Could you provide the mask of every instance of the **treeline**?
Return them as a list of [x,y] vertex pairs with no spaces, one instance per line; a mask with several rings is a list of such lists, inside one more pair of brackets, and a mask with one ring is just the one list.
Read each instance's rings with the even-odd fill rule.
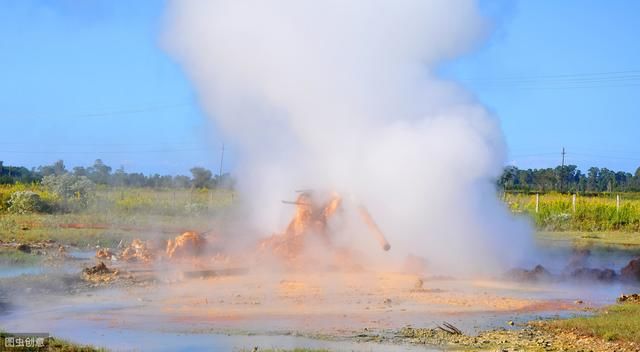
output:
[[640,166],[634,174],[622,171],[614,171],[606,168],[590,167],[585,174],[574,165],[566,165],[553,168],[533,169],[520,169],[514,166],[507,166],[498,181],[498,186],[507,191],[542,192],[600,193],[605,192],[640,192]]
[[19,166],[4,166],[0,160],[0,184],[8,184],[41,182],[44,177],[52,175],[59,176],[68,174],[80,177],[84,176],[96,184],[124,187],[174,188],[233,188],[234,181],[228,173],[214,176],[210,170],[202,167],[193,167],[190,171],[192,175],[163,175],[157,174],[146,175],[142,173],[127,173],[122,166],[114,171],[112,167],[105,164],[101,159],[97,159],[91,167],[78,166],[68,171],[63,160],[59,160],[52,164],[30,169]]

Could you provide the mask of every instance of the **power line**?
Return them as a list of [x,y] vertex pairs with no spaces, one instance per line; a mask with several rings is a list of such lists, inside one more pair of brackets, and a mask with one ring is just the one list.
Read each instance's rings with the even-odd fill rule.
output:
[[[624,156],[620,155],[583,153],[577,152],[568,152],[564,147],[561,156],[562,156],[561,163],[561,167],[564,167],[566,163],[566,156],[571,156],[573,161],[580,162],[591,161],[601,159],[608,160],[631,161],[636,161],[640,162],[640,157]],[[510,155],[510,159],[514,162],[517,160],[525,159],[533,157],[537,159],[552,160],[557,157],[557,153],[533,153],[531,154]]]
[[43,154],[47,155],[70,154],[133,154],[156,153],[172,153],[179,152],[202,151],[211,151],[207,148],[192,148],[190,149],[169,149],[147,150],[130,150],[108,151],[88,151],[84,150],[62,151],[35,151],[13,150],[0,150],[0,153],[30,154]]
[[[128,115],[151,112],[193,106],[193,104],[184,102],[183,103],[156,105],[142,107],[117,109],[100,112],[92,112],[73,114],[64,114],[60,115],[56,114],[48,114],[46,115],[36,114],[36,116],[19,116],[23,119],[40,119],[48,117],[64,118],[69,119],[97,119],[124,115]],[[17,117],[15,113],[5,113],[2,115],[13,115]]]
[[[47,145],[39,144],[40,147],[50,148],[61,147],[104,147],[117,146],[121,147],[142,146],[150,146],[154,147],[158,146],[158,143],[56,143]],[[33,142],[28,143],[24,142],[0,142],[0,145],[15,146],[32,146]],[[171,145],[172,147],[183,146],[192,146],[195,144],[192,142],[190,143],[166,143],[163,145]]]
[[570,89],[593,88],[620,87],[629,87],[640,86],[640,70],[630,70],[628,71],[619,71],[587,73],[564,74],[529,76],[517,76],[474,78],[461,78],[460,81],[467,82],[474,82],[481,86],[489,88],[506,88],[533,89]]
[[545,153],[541,153],[523,154],[519,154],[511,155],[511,157],[519,157],[517,158],[526,157],[547,156],[556,156],[557,154],[557,152],[543,152]]
[[596,158],[611,159],[631,160],[636,161],[640,161],[640,158],[634,157],[619,156],[607,155],[597,155],[591,154],[577,153],[573,153],[573,155]]
[[627,71],[617,71],[599,72],[583,73],[561,74],[546,75],[522,76],[513,76],[493,77],[461,78],[461,80],[470,81],[481,81],[486,80],[486,81],[509,80],[520,80],[543,79],[552,79],[556,78],[565,79],[587,77],[612,76],[628,75],[633,76],[640,76],[640,70],[629,70]]

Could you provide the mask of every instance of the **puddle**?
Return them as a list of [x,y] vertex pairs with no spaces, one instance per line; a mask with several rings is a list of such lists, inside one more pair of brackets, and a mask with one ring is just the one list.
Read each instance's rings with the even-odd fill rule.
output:
[[[583,258],[582,266],[596,268],[609,268],[619,272],[620,269],[628,264],[630,260],[640,257],[640,247],[636,246],[631,247],[625,246],[593,244],[589,245],[580,245],[580,250],[588,250],[589,254]],[[568,240],[539,240],[537,244],[535,254],[528,264],[532,266],[538,264],[542,264],[549,270],[554,273],[559,273],[564,270],[576,251],[573,242]]]
[[94,251],[71,251],[67,253],[69,257],[76,260],[87,260],[85,261],[93,260],[95,257],[96,252]]
[[24,275],[36,275],[44,273],[44,268],[41,266],[0,266],[0,278],[10,278],[19,276]]
[[302,348],[327,349],[331,351],[366,351],[370,352],[383,351],[399,352],[404,351],[440,351],[440,349],[405,345],[397,345],[370,343],[359,343],[347,341],[333,341],[313,339],[304,337],[281,335],[242,335],[166,332],[150,330],[138,330],[111,328],[100,322],[85,322],[80,329],[75,321],[61,320],[51,332],[56,336],[83,344],[90,344],[97,347],[105,347],[112,351],[234,351],[245,350],[250,351],[255,347],[261,349],[287,349]]
[[84,264],[93,260],[95,252],[89,251],[73,251],[68,253],[68,260],[60,264],[53,265],[49,265],[45,263],[40,263],[28,265],[10,265],[4,264],[0,265],[0,279],[7,278],[13,278],[24,275],[61,274],[71,274],[80,272]]
[[[367,328],[371,331],[390,331],[408,325],[419,327],[434,327],[446,320],[469,334],[496,328],[513,329],[506,322],[524,323],[536,319],[588,314],[581,309],[586,306],[595,307],[613,303],[620,294],[638,291],[638,287],[620,283],[576,282],[559,282],[535,284],[497,280],[424,280],[424,291],[413,291],[417,276],[397,273],[364,273],[271,274],[268,278],[257,273],[204,279],[160,280],[158,284],[94,290],[75,294],[37,295],[26,297],[9,297],[9,303],[15,303],[15,310],[0,312],[0,325],[4,330],[19,332],[48,332],[55,336],[77,342],[116,350],[171,351],[250,350],[257,346],[261,348],[288,348],[302,347],[346,351],[425,351],[425,347],[354,342],[348,338]],[[89,262],[93,262],[93,252],[79,251],[69,253],[75,259],[58,266],[0,267],[0,278],[13,278],[23,275],[36,276],[49,273],[77,273]],[[593,249],[584,266],[619,268],[639,253],[631,250]],[[574,251],[568,246],[559,248],[541,248],[540,263],[556,274],[560,274]],[[345,341],[331,341],[301,337],[297,333],[306,336],[321,334]],[[574,304],[576,300],[585,301],[582,305]]]

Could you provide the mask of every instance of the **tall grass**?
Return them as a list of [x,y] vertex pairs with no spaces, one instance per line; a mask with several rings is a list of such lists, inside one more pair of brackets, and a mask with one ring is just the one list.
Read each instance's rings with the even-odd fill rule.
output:
[[[161,189],[139,188],[122,188],[103,186],[99,186],[89,198],[87,206],[74,213],[85,214],[97,214],[108,213],[118,215],[148,215],[181,216],[216,212],[229,206],[233,200],[234,196],[233,191],[225,189]],[[38,183],[30,184],[22,184],[18,183],[11,185],[0,185],[0,213],[6,213],[8,206],[8,201],[14,192],[29,190],[35,192],[54,209],[53,205],[60,200],[56,195],[49,192]]]
[[527,214],[532,217],[538,229],[552,231],[613,231],[640,232],[640,199],[636,193],[626,193],[620,194],[620,208],[616,204],[616,195],[612,194],[588,196],[576,196],[575,212],[573,206],[572,195],[566,194],[552,193],[548,194],[540,194],[538,212],[536,212],[536,194],[506,194],[503,198],[513,212]]
[[[215,189],[172,189],[122,188],[99,186],[89,197],[87,206],[65,212],[62,207],[48,207],[56,210],[52,213],[9,214],[6,202],[13,192],[28,190],[38,193],[43,200],[52,203],[58,201],[55,195],[50,194],[39,184],[0,185],[0,241],[36,242],[51,239],[59,242],[79,245],[116,244],[122,239],[138,237],[147,231],[161,237],[189,229],[204,231],[218,227],[221,219],[225,218],[234,200],[234,194],[231,190]],[[87,227],[74,228],[70,227],[76,225]]]
[[594,316],[586,317],[578,317],[551,321],[545,324],[550,327],[577,332],[584,335],[597,336],[609,341],[617,340],[640,343],[640,304],[634,303],[625,303],[608,307]]

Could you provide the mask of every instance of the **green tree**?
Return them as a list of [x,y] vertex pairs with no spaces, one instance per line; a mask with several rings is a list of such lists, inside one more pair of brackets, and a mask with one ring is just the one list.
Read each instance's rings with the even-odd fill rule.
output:
[[183,188],[187,188],[191,186],[191,180],[188,176],[182,175],[178,175],[173,178],[173,185],[174,187]]
[[50,165],[40,166],[38,171],[42,176],[55,175],[61,175],[67,172],[63,160],[59,160],[54,163],[55,164]]
[[32,191],[17,191],[12,194],[8,202],[9,207],[7,208],[8,212],[16,214],[26,214],[40,212],[44,211],[46,207],[44,202],[38,194]]
[[87,205],[90,197],[92,196],[95,189],[95,184],[85,176],[76,176],[68,173],[61,175],[53,175],[45,176],[42,181],[42,185],[51,192],[57,195],[60,199],[60,204],[63,210],[75,210]]
[[189,170],[192,174],[192,186],[196,188],[206,188],[211,186],[212,177],[212,173],[211,171],[201,167],[195,167]]
[[593,192],[597,192],[600,191],[599,187],[600,169],[596,167],[592,167],[588,169],[587,180],[587,191]]
[[88,168],[88,176],[94,183],[99,184],[109,184],[110,173],[112,168],[103,163],[102,159],[97,159],[92,167]]

